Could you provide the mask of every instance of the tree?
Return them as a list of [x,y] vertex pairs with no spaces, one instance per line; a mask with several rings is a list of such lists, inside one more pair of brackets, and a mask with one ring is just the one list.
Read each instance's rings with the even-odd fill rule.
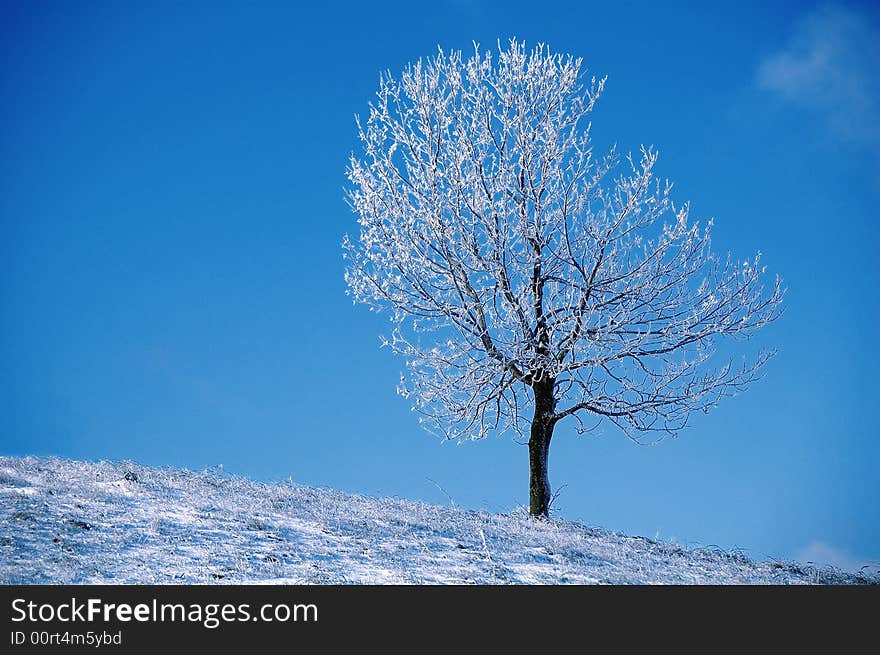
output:
[[773,351],[762,352],[736,366],[729,356],[716,365],[718,338],[745,338],[780,315],[783,293],[778,276],[770,290],[764,290],[760,254],[747,261],[716,257],[710,249],[711,220],[704,228],[688,220],[688,204],[677,206],[670,197],[671,185],[655,178],[656,150],[642,147],[641,156],[593,155],[588,119],[606,79],[585,81],[579,59],[513,40],[495,56],[476,47],[472,56],[440,50],[435,57],[408,66],[399,78],[383,73],[366,121],[356,120],[363,151],[349,160],[347,198],[359,221],[360,237],[343,241],[349,294],[376,310],[389,310],[394,329],[383,343],[405,357],[409,374],[401,377],[400,393],[411,400],[424,425],[450,439],[481,439],[492,431],[528,434],[531,515],[547,516],[551,497],[547,471],[549,447],[556,424],[570,416],[581,433],[609,421],[635,442],[680,431],[693,411],[708,409],[752,382]]

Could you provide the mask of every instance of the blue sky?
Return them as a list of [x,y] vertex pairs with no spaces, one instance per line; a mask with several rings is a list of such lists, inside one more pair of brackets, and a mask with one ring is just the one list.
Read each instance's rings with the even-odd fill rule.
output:
[[344,294],[341,236],[357,227],[343,199],[346,157],[357,144],[353,115],[364,112],[382,69],[396,70],[441,46],[462,49],[514,36],[582,56],[589,71],[610,78],[593,120],[596,146],[654,144],[662,152],[657,171],[675,181],[677,200],[691,200],[693,217],[715,219],[714,247],[745,257],[760,249],[770,270],[782,274],[788,288],[786,314],[753,343],[780,347],[762,382],[656,447],[638,447],[610,428],[586,438],[559,424],[549,467],[561,516],[612,529],[695,544],[741,547],[756,557],[800,557],[851,566],[880,559],[880,440],[874,414],[880,354],[872,334],[880,315],[876,209],[880,200],[880,92],[873,70],[880,66],[880,14],[867,4],[775,3],[693,3],[456,2],[337,4],[305,8],[289,3],[3,3],[0,40],[0,453],[119,459],[197,469],[222,463],[229,471],[263,479],[286,478],[360,493],[401,496],[501,512],[527,503],[527,449],[503,437],[465,445],[442,444],[422,431],[395,387],[403,364],[377,345],[387,320],[356,306]]

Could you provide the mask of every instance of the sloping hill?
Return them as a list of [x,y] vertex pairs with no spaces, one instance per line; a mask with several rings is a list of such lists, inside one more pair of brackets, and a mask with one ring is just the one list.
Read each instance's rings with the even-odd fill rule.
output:
[[447,583],[644,583],[789,584],[878,582],[876,578],[780,562],[754,562],[740,554],[706,550],[691,550],[639,537],[630,537],[559,520],[536,522],[521,513],[494,515],[392,499],[376,499],[286,483],[262,484],[214,470],[199,472],[145,467],[132,463],[82,462],[53,458],[4,458],[0,458],[0,583],[407,583],[424,584]]

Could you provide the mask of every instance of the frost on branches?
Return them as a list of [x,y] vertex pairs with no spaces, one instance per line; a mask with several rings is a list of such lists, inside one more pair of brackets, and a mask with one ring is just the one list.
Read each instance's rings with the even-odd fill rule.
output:
[[359,238],[344,240],[350,295],[377,310],[388,310],[394,327],[386,344],[406,358],[408,372],[399,386],[429,428],[452,439],[480,439],[492,431],[512,430],[542,444],[544,467],[553,425],[571,415],[582,432],[608,419],[635,441],[676,432],[686,424],[688,415],[746,387],[772,353],[764,352],[743,363],[710,361],[719,337],[744,338],[780,315],[782,295],[779,278],[765,290],[759,254],[747,261],[716,257],[710,250],[710,226],[689,221],[687,205],[674,205],[669,184],[654,177],[657,152],[645,147],[638,158],[592,152],[589,115],[603,89],[605,79],[584,80],[580,59],[554,53],[541,44],[529,52],[515,39],[497,52],[445,53],[407,67],[399,78],[384,73],[366,121],[357,120],[362,150],[350,159],[348,199],[361,224]]

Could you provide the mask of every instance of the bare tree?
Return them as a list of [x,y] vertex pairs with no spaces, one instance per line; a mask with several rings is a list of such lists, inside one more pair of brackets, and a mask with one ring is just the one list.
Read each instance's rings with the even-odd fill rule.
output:
[[399,79],[383,73],[366,122],[357,119],[362,152],[350,158],[347,196],[360,224],[359,239],[344,241],[349,294],[377,310],[389,310],[394,328],[384,343],[405,357],[409,374],[401,377],[400,393],[411,400],[423,424],[450,439],[483,439],[490,431],[528,433],[530,464],[530,514],[546,517],[551,496],[547,472],[549,446],[556,423],[571,416],[581,433],[609,420],[637,443],[649,435],[673,434],[685,426],[691,412],[707,409],[751,383],[772,352],[761,352],[751,361],[710,363],[718,337],[744,338],[780,315],[783,294],[778,277],[770,290],[763,289],[760,254],[747,261],[716,257],[710,250],[709,228],[688,221],[688,205],[676,206],[670,198],[671,185],[654,178],[656,151],[643,147],[640,158],[620,157],[614,149],[598,158],[591,149],[589,116],[606,80],[584,80],[580,59],[553,53],[542,44],[529,51],[514,39],[495,56],[476,47],[470,58],[451,51],[408,66]]

